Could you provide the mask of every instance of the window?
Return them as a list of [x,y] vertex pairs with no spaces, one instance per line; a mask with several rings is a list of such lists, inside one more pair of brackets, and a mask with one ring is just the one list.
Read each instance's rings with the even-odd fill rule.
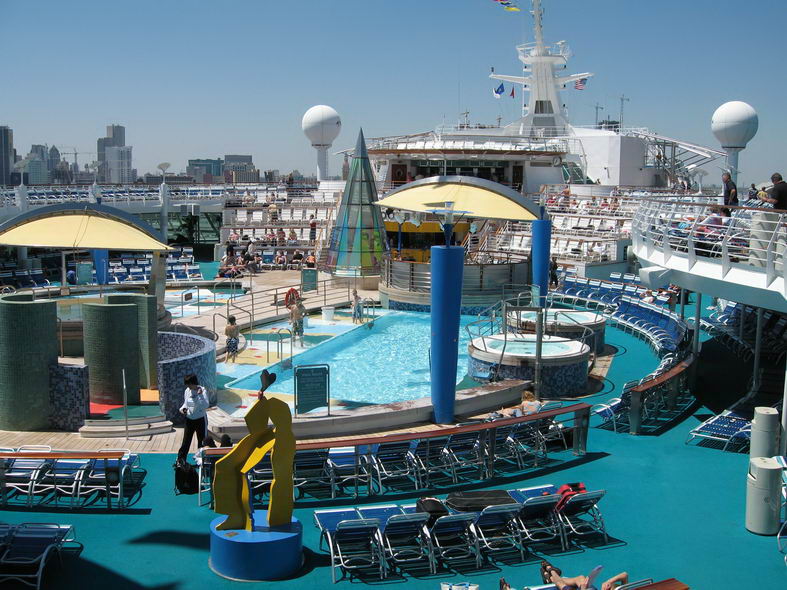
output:
[[553,114],[553,110],[551,101],[545,100],[537,100],[535,103],[535,114]]

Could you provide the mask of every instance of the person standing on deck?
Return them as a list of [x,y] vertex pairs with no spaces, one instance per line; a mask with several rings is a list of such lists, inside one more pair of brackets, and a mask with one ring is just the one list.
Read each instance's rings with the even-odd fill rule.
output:
[[557,260],[554,254],[550,262],[549,271],[550,274],[549,285],[551,287],[557,288],[559,283],[558,274],[558,265]]
[[732,181],[730,173],[726,172],[722,175],[723,192],[724,206],[737,206],[739,202],[738,199],[738,193],[736,184]]
[[239,339],[239,329],[236,323],[236,318],[233,316],[228,316],[228,323],[225,328],[226,344],[226,358],[227,362],[235,362],[238,353]]
[[204,387],[200,386],[196,375],[190,374],[184,378],[185,389],[183,406],[179,410],[185,417],[185,424],[182,443],[178,453],[178,461],[185,461],[187,457],[193,436],[196,434],[198,448],[203,447],[207,436],[207,413],[210,403],[207,392]]

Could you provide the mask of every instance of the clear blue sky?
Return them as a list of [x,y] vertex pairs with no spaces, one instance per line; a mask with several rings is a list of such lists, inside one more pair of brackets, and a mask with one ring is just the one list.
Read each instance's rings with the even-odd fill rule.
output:
[[[316,159],[300,129],[301,114],[311,105],[323,103],[336,107],[343,119],[343,131],[333,148],[352,147],[360,125],[368,136],[424,131],[457,119],[460,111],[468,109],[474,122],[492,122],[500,114],[508,121],[516,117],[518,100],[492,98],[493,82],[486,77],[492,64],[501,74],[520,72],[513,45],[532,38],[528,0],[518,0],[522,13],[507,13],[491,0],[303,0],[191,1],[73,2],[0,0],[0,50],[5,66],[0,99],[0,123],[13,127],[17,149],[25,154],[33,143],[50,143],[92,152],[107,123],[123,123],[138,172],[153,170],[158,162],[171,161],[175,171],[185,170],[187,158],[249,152],[260,169],[316,171]],[[746,100],[759,111],[761,130],[741,157],[741,181],[765,180],[775,169],[787,173],[784,146],[787,129],[785,106],[784,45],[780,38],[787,13],[785,0],[662,0],[658,2],[611,0],[544,0],[546,40],[567,40],[575,53],[568,72],[595,71],[586,91],[564,91],[573,123],[593,123],[596,100],[617,117],[621,92],[632,98],[626,106],[625,124],[645,126],[665,135],[716,146],[708,125],[713,110],[725,100]],[[338,158],[331,159],[332,172],[338,171]],[[85,154],[81,163],[96,158]]]

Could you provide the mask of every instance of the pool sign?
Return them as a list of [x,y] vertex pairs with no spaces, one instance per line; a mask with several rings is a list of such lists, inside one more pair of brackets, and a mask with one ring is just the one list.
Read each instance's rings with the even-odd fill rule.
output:
[[313,291],[318,290],[317,283],[318,275],[316,269],[302,269],[301,274],[301,288],[302,292]]
[[329,400],[330,380],[330,372],[328,364],[316,364],[312,365],[297,365],[294,370],[295,390],[295,413],[299,414],[308,412],[317,408],[326,407],[330,416]]

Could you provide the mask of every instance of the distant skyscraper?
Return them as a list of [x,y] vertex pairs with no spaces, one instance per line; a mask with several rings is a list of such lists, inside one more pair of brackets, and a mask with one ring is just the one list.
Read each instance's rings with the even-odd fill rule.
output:
[[125,147],[125,127],[113,124],[106,127],[106,137],[97,139],[97,157],[100,165],[99,180],[109,181],[108,168],[106,162],[106,149],[112,147]]
[[132,146],[113,146],[105,148],[105,162],[107,170],[107,181],[114,184],[126,184],[134,182],[132,167]]
[[196,182],[212,182],[214,178],[223,176],[224,161],[219,158],[215,159],[188,159],[187,174],[193,176]]
[[342,168],[342,174],[341,178],[346,181],[348,177],[350,168],[349,163],[348,155],[345,152]]
[[53,145],[49,150],[48,155],[47,167],[50,173],[58,169],[59,164],[61,160],[61,156],[59,151],[57,147]]
[[15,163],[15,152],[13,146],[13,132],[10,127],[4,126],[0,126],[0,186],[9,185],[11,181],[10,177]]
[[49,181],[49,172],[47,169],[47,165],[46,161],[37,157],[34,157],[27,162],[26,169],[29,185],[36,185],[47,184]]
[[31,147],[30,154],[31,158],[39,159],[46,162],[48,157],[48,150],[46,146],[38,144],[33,144]]
[[224,159],[225,163],[225,166],[231,165],[244,164],[253,165],[252,155],[225,155]]

